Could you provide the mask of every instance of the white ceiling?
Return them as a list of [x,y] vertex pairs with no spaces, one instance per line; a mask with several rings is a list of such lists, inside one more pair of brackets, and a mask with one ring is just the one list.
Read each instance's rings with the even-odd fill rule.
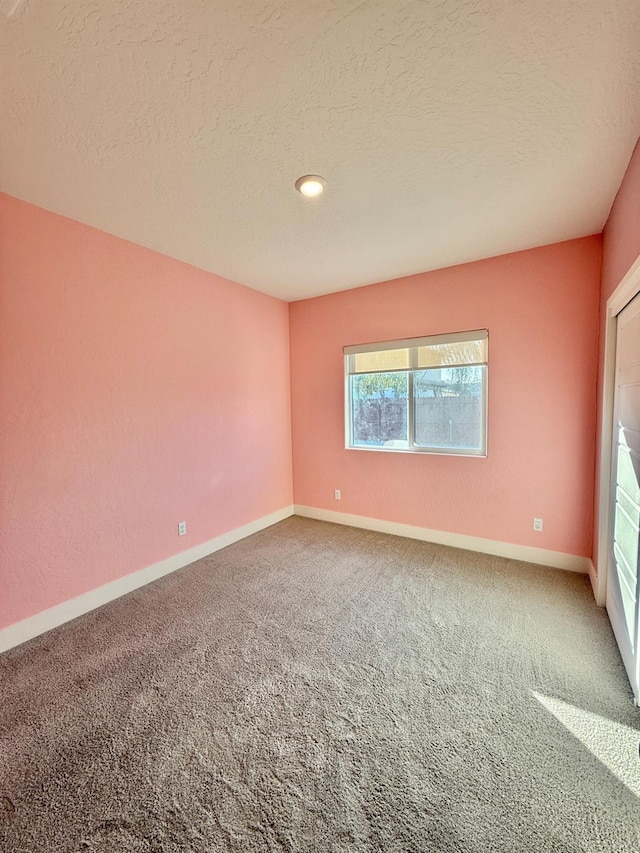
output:
[[[2,0],[0,11],[0,190],[284,299],[297,299],[601,231],[640,128],[640,4],[635,0],[237,0],[23,0],[7,19],[14,0]],[[322,174],[329,182],[324,196],[312,202],[295,192],[294,181],[307,172]]]

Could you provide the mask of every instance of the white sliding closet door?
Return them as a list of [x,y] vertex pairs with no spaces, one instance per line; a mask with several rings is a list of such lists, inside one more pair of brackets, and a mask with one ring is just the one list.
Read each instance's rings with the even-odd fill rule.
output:
[[607,609],[637,703],[640,693],[639,613],[640,583],[640,331],[640,293],[617,316],[617,334],[612,463],[612,521],[609,548],[609,569],[607,575]]

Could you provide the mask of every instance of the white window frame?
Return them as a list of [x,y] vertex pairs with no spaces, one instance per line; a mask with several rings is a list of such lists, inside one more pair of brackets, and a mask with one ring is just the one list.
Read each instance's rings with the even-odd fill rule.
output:
[[[364,344],[344,347],[345,397],[345,449],[351,450],[392,453],[416,453],[487,458],[488,408],[488,329],[478,329],[469,331]],[[431,345],[477,340],[487,339],[487,362],[470,364],[463,366],[481,366],[483,370],[481,414],[482,445],[480,449],[457,449],[418,445],[414,443],[415,402],[413,394],[413,374],[415,370],[429,369],[417,367],[418,348]],[[381,447],[357,445],[353,443],[353,421],[350,394],[350,376],[357,375],[350,370],[350,358],[357,354],[409,348],[409,367],[395,371],[378,371],[386,373],[392,372],[407,373],[408,377],[407,432],[408,447]],[[457,365],[442,365],[448,367]]]

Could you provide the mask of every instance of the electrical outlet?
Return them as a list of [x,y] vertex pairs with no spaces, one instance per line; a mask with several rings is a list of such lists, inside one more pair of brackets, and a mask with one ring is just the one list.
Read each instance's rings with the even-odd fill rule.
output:
[[542,532],[543,530],[543,519],[534,517],[533,520],[533,530],[536,532]]
[[181,536],[185,535],[187,531],[186,522],[187,521],[183,521],[178,523],[178,535]]
[[337,500],[341,500],[341,490],[339,489],[335,489],[334,492],[334,498]]

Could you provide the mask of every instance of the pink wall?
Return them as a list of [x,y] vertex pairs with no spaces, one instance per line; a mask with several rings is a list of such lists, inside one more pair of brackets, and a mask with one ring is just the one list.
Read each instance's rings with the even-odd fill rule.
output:
[[[305,505],[586,556],[591,556],[599,283],[601,239],[595,236],[294,303],[290,307],[294,489],[295,503]],[[343,345],[486,327],[490,335],[488,458],[370,452],[344,449]],[[532,532],[532,517],[544,517],[544,533]],[[342,489],[342,501],[333,500],[334,488]]]
[[[0,628],[290,504],[291,488],[288,308],[286,303],[0,194],[0,484]],[[177,522],[187,520],[188,534],[178,539]]]
[[[602,263],[600,313],[600,348],[598,370],[598,404],[597,409],[598,445],[600,441],[600,428],[602,409],[602,395],[604,364],[604,352],[606,313],[606,303],[640,253],[640,139],[634,151],[615,199],[602,235]],[[594,529],[594,557],[597,556],[599,536],[598,499],[600,480],[598,471],[596,477],[596,505]]]
[[640,253],[640,140],[636,145],[603,232],[602,257],[602,307],[606,307],[606,302]]

